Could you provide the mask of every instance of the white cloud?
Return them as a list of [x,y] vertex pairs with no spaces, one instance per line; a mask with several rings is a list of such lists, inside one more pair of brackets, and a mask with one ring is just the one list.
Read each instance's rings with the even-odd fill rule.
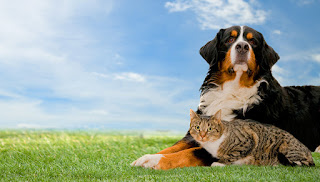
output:
[[110,75],[102,73],[93,72],[92,74],[98,77],[106,79],[110,79],[124,81],[140,82],[144,82],[146,81],[146,77],[138,73],[128,72],[118,73],[110,74]]
[[180,0],[175,1],[177,2],[166,2],[165,7],[169,9],[169,12],[178,12],[185,11],[190,8],[192,8],[192,3],[187,1],[184,2]]
[[45,121],[49,122],[56,117],[55,116],[48,114],[45,113],[41,111],[38,106],[41,104],[41,100],[36,100],[16,99],[18,100],[1,101],[0,104],[0,114],[2,119],[0,124],[3,126],[11,126],[18,123],[23,122],[34,122]]
[[280,75],[288,74],[288,71],[287,71],[276,64],[276,66],[275,64],[272,68],[272,72],[276,73],[277,74],[282,74]]
[[282,55],[280,55],[281,59],[279,60],[284,61],[299,61],[310,62],[312,61],[319,62],[320,58],[320,47],[318,47],[316,46],[311,49],[298,49],[287,46],[289,50],[290,47],[290,49],[291,50],[287,52],[289,53]]
[[274,30],[272,33],[274,34],[281,35],[282,32],[279,30]]
[[285,69],[281,67],[277,64],[275,64],[272,68],[272,72],[275,77],[280,84],[284,86],[286,85],[290,85],[291,78],[290,77],[290,71]]
[[104,78],[110,78],[110,76],[106,74],[94,72],[92,74],[99,77]]
[[264,23],[267,17],[267,11],[257,8],[257,3],[253,0],[249,2],[242,0],[230,0],[226,1],[220,0],[176,0],[172,2],[166,2],[165,7],[168,8],[169,12],[180,12],[190,10],[194,12],[197,18],[201,25],[201,29],[219,29],[222,27],[227,27],[233,25],[258,24]]
[[312,60],[316,61],[316,62],[320,63],[320,54],[314,54],[312,55],[311,56]]
[[95,114],[102,115],[107,115],[110,113],[107,111],[102,109],[100,110],[95,110],[89,111],[90,114],[94,114],[95,116]]
[[145,82],[146,80],[147,79],[143,76],[137,73],[127,72],[129,73],[123,73],[115,74],[114,78],[117,80],[124,80],[128,81],[141,82]]
[[311,50],[297,50],[290,48],[287,54],[280,54],[280,61],[273,66],[272,71],[274,75],[281,85],[285,86],[290,85],[319,85],[319,75],[315,75],[314,73],[318,68],[319,64],[314,63],[320,63],[320,59],[319,48],[315,48]]
[[8,98],[13,98],[18,99],[23,97],[17,94],[13,93],[0,89],[0,96]]

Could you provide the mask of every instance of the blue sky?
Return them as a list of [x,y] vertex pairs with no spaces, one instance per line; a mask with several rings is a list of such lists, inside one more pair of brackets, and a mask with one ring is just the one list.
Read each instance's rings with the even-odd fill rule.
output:
[[219,29],[234,25],[247,25],[263,33],[268,44],[278,52],[280,59],[273,69],[274,75],[282,85],[320,85],[320,45],[319,0],[290,0],[286,1],[236,0],[223,1],[219,0],[167,0],[159,1],[137,0],[133,1],[115,0],[104,1],[54,0],[43,1],[39,0],[21,1],[0,1],[0,128],[68,128],[134,129],[187,130],[189,123],[189,108],[196,109],[199,99],[199,88],[208,70],[208,66],[198,53],[201,46],[213,38]]

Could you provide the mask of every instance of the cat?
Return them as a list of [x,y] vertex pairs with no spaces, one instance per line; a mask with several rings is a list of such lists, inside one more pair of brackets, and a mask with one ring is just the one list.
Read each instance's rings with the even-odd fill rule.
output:
[[213,162],[211,166],[240,165],[276,165],[281,164],[295,166],[315,166],[310,150],[293,136],[289,133],[274,126],[259,123],[252,120],[244,120],[236,119],[232,121],[225,121],[221,120],[221,110],[211,117],[197,115],[191,108],[190,113],[190,127],[189,131],[192,137],[205,149],[214,157],[218,159],[218,162]]

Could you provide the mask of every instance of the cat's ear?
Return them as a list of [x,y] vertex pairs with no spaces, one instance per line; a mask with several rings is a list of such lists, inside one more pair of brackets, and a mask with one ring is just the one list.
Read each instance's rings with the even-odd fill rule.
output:
[[193,120],[195,118],[199,118],[197,114],[191,109],[190,110],[190,119]]
[[221,108],[213,117],[214,119],[217,123],[221,123]]

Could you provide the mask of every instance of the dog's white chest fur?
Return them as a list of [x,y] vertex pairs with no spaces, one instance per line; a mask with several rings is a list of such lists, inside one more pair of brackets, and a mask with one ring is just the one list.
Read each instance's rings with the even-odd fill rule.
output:
[[223,120],[230,121],[234,119],[236,115],[233,114],[233,110],[238,110],[243,109],[244,113],[251,104],[258,104],[262,100],[258,93],[258,88],[261,82],[266,82],[263,80],[256,83],[251,87],[240,87],[240,78],[243,72],[244,71],[240,70],[236,72],[236,77],[234,80],[225,82],[221,88],[221,86],[214,88],[210,89],[204,94],[200,98],[199,110],[205,115],[210,116],[216,114],[221,109],[221,117]]

